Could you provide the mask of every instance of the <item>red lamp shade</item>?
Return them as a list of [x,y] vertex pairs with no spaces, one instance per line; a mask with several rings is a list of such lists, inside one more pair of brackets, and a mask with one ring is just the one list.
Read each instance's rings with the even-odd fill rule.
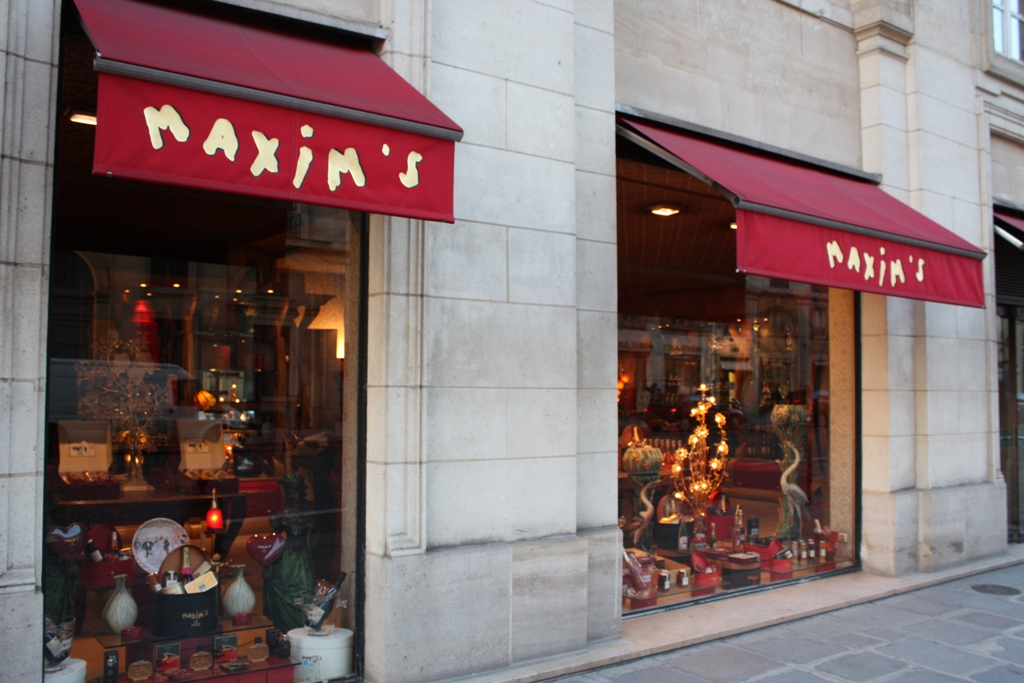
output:
[[214,489],[212,502],[206,516],[207,528],[215,531],[224,529],[224,519],[222,510],[218,506],[215,489]]

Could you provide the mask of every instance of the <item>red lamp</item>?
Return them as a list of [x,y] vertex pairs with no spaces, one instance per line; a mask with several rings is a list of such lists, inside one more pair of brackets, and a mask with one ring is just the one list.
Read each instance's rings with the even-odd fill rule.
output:
[[212,531],[220,531],[224,529],[224,523],[223,512],[218,506],[216,495],[216,491],[214,488],[211,506],[207,512],[206,518],[207,528]]

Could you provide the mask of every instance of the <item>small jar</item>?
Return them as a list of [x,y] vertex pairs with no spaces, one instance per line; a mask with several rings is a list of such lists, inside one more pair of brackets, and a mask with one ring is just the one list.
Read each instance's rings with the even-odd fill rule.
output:
[[808,546],[806,541],[799,541],[799,559],[802,561],[807,561],[808,557]]
[[671,577],[670,573],[666,570],[659,570],[658,575],[658,590],[663,591],[668,591],[671,587]]

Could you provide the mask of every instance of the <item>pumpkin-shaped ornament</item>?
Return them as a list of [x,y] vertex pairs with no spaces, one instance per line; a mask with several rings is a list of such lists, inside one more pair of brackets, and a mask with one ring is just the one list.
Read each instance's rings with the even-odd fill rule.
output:
[[650,446],[644,438],[638,427],[632,426],[633,434],[628,446],[623,454],[622,463],[623,470],[629,475],[647,475],[660,473],[663,463],[663,455],[660,449]]
[[650,524],[650,518],[653,514],[653,509],[649,498],[642,495],[647,485],[660,480],[660,473],[663,463],[663,455],[661,450],[648,444],[637,426],[633,426],[632,438],[622,457],[622,465],[634,489],[635,497],[634,509],[637,515],[647,521],[635,544],[636,548],[648,553],[652,552],[653,528]]

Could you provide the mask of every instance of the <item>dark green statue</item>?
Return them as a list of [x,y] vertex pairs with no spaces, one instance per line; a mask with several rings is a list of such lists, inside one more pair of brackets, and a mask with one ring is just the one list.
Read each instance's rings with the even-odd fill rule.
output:
[[283,632],[305,625],[299,602],[302,594],[312,592],[315,585],[312,557],[308,542],[308,536],[313,529],[315,519],[306,496],[307,487],[302,477],[294,470],[278,480],[283,489],[284,506],[280,514],[271,516],[269,520],[274,531],[286,537],[285,549],[276,561],[263,569],[263,613]]

